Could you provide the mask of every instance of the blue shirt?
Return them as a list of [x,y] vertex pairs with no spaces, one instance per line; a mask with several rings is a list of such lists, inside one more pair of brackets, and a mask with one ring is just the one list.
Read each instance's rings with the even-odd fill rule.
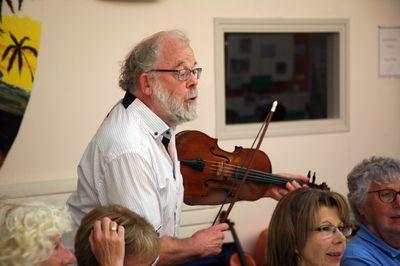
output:
[[341,266],[349,266],[374,265],[391,266],[400,265],[400,250],[393,248],[380,238],[374,234],[365,226],[361,225],[360,229],[354,238],[348,242],[343,257],[341,261]]

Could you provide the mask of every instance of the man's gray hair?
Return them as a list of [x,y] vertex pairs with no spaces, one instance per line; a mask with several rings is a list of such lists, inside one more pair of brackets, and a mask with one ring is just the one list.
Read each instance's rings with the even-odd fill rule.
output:
[[133,92],[138,88],[138,80],[141,74],[145,72],[149,71],[155,67],[158,62],[159,53],[161,45],[166,37],[174,37],[188,45],[190,42],[186,35],[182,31],[176,30],[171,30],[169,31],[162,31],[154,34],[148,37],[135,46],[132,51],[128,54],[125,60],[122,65],[120,74],[119,85],[123,90]]
[[358,208],[363,208],[369,188],[372,183],[376,183],[380,184],[385,183],[400,183],[400,162],[399,160],[387,157],[376,157],[374,156],[367,159],[365,159],[360,163],[354,167],[347,177],[348,187],[349,192],[347,197],[357,222],[362,223],[363,220]]

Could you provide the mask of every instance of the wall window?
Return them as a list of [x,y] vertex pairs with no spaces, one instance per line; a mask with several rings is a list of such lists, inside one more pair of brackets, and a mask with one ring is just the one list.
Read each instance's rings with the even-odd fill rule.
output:
[[346,47],[348,22],[344,20],[289,20],[215,19],[215,26],[217,109],[217,138],[228,138],[253,137],[267,113],[273,101],[278,99],[279,105],[273,117],[273,122],[270,126],[269,135],[280,135],[303,134],[342,131],[348,130],[347,81]]

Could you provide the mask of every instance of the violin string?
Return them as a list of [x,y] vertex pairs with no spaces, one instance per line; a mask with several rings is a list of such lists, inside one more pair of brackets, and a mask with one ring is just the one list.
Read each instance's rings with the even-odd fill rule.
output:
[[[212,224],[214,226],[219,217],[224,207],[227,202],[228,198],[232,195],[232,199],[235,200],[236,195],[234,195],[233,192],[237,193],[237,187],[239,187],[241,182],[236,182],[240,180],[236,178],[235,179],[236,181],[233,186],[231,186],[226,194],[224,199],[216,216]],[[242,166],[245,165],[249,165],[251,161],[251,160],[250,156],[246,156]],[[261,130],[260,130],[256,138],[260,135]],[[254,142],[251,148],[253,148],[254,145],[256,140],[254,140]],[[225,215],[223,219],[225,219],[227,218],[227,214],[226,217]],[[230,206],[229,206],[228,210],[232,207]]]
[[[279,185],[284,184],[291,180],[288,180],[262,173],[254,173],[250,172],[249,176],[248,174],[249,181],[257,182],[267,184],[277,184]],[[224,176],[227,176],[232,178],[235,180],[242,180],[241,176],[236,176],[233,174],[237,172],[235,171],[230,171],[225,170],[220,173]],[[211,172],[215,173],[217,172],[217,168],[212,168],[211,166]]]
[[[272,118],[272,116],[276,109],[277,101],[274,101],[271,109],[267,115],[252,146],[256,143],[257,138],[259,135],[258,141],[256,147],[251,154],[251,156],[246,156],[246,160],[244,160],[244,163],[247,162],[247,164],[242,164],[248,166],[242,178],[237,187],[238,187],[234,194],[227,210],[225,214],[220,221],[225,222],[234,206],[238,198],[240,191],[249,175],[251,171],[250,170],[254,162],[255,156],[255,151],[259,150],[262,141],[264,137],[269,124]],[[224,201],[214,221],[215,222],[219,216],[221,212],[222,208],[233,191],[233,187],[231,187],[228,194],[226,194]]]
[[[248,175],[249,181],[257,182],[267,184],[283,185],[291,181],[295,179],[287,178],[283,176],[276,175],[261,171],[252,169]],[[219,176],[229,177],[235,179],[233,180],[237,181],[243,180],[239,177],[236,177],[238,173],[238,169],[241,170],[239,166],[224,163],[223,171],[219,171],[221,163],[217,162],[208,161],[212,166],[205,166],[207,172],[207,168],[210,173],[215,173],[219,172]],[[301,185],[305,185],[324,189],[324,185],[316,185],[311,182],[305,182],[301,180],[295,180]],[[241,169],[242,171],[238,174],[243,174],[245,171],[245,169]]]
[[[283,184],[289,181],[288,179],[264,172],[255,170],[251,170],[251,171],[249,175],[250,179],[249,180],[261,182],[265,182],[269,181],[274,182],[274,181],[279,184]],[[217,164],[213,164],[213,165],[209,167],[213,173],[221,172],[221,175],[231,177],[238,180],[242,180],[241,179],[240,177],[235,177],[238,173],[238,167],[234,166],[229,167],[224,167],[224,170],[221,171],[217,170],[221,168]]]
[[[269,181],[269,183],[278,184],[284,184],[291,180],[284,177],[282,177],[268,173],[257,170],[251,170],[249,174],[249,180],[261,182],[267,183],[265,182]],[[245,169],[239,167],[235,165],[223,163],[223,170],[219,172],[224,175],[222,176],[229,176],[236,179],[237,180],[241,180],[241,179],[234,176],[238,173],[238,169],[242,169],[244,174]],[[210,168],[213,173],[217,173],[220,168],[221,163],[217,162],[209,161],[205,161],[211,164]],[[208,167],[207,165],[206,163],[206,167]]]
[[[239,189],[241,182],[237,182],[243,179],[234,178],[235,181],[234,186],[231,186],[226,196],[219,212],[218,211],[218,215],[219,215],[223,208],[229,196],[234,194],[231,192],[235,191],[235,195],[238,187]],[[265,123],[263,123],[256,136],[250,148],[252,151],[253,149],[256,144],[257,139],[259,139],[264,127],[265,127]],[[246,156],[244,161],[243,161],[241,166],[242,168],[246,165],[250,166],[252,164],[252,160],[251,156]],[[228,217],[230,210],[229,210],[227,215],[224,217],[225,219]],[[233,201],[235,201],[235,199],[236,195],[233,196]],[[229,164],[227,164],[225,165],[234,167],[233,166]],[[216,165],[219,163],[212,162],[215,163],[212,165]],[[234,206],[229,206],[228,210],[229,209]],[[224,169],[223,173],[227,172]],[[235,171],[232,171],[232,176],[234,172]],[[230,169],[233,170],[233,168]]]

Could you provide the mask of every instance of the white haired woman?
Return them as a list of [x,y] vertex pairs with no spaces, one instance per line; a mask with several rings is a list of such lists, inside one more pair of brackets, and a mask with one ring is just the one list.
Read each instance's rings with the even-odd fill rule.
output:
[[59,265],[73,265],[76,261],[74,254],[69,251],[61,242],[61,238],[62,234],[70,230],[70,217],[66,208],[59,208],[41,203],[35,203],[21,202],[4,199],[0,201],[0,265],[38,265],[42,266]]

